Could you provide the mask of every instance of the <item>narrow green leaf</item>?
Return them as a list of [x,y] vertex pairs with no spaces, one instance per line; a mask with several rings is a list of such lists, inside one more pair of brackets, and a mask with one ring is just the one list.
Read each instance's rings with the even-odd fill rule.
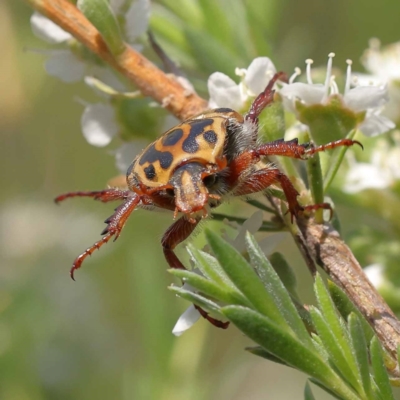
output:
[[368,350],[367,345],[362,327],[360,321],[358,317],[355,313],[350,313],[348,320],[348,325],[353,349],[356,356],[356,360],[358,365],[359,374],[362,381],[362,385],[366,398],[370,398],[373,399],[373,395],[369,370]]
[[[321,382],[314,378],[311,378],[308,380],[329,394],[336,399],[341,400],[343,400],[343,397],[339,396],[333,390],[326,386]],[[356,398],[359,399],[359,397]]]
[[[315,292],[320,310],[334,337],[335,341],[340,347],[347,363],[352,371],[357,371],[358,368],[354,353],[352,352],[350,337],[344,322],[336,309],[332,299],[330,296],[328,291],[324,284],[320,275],[317,275],[315,282]],[[361,376],[354,375],[359,383],[361,382]]]
[[320,337],[316,334],[312,334],[312,339],[314,346],[317,350],[319,354],[324,360],[327,364],[329,361],[329,355],[323,344],[323,343]]
[[333,363],[344,378],[358,391],[362,390],[361,383],[352,368],[347,361],[340,345],[332,332],[331,326],[326,321],[319,310],[314,307],[310,307],[310,312],[319,336],[325,349],[328,353]]
[[186,270],[176,269],[170,269],[167,271],[181,279],[185,282],[197,289],[201,292],[207,296],[228,304],[234,304],[248,306],[252,306],[243,295],[237,290],[233,290],[229,287],[219,285],[194,272]]
[[[319,153],[315,153],[314,156],[307,161],[307,170],[312,196],[315,204],[320,204],[324,202],[323,181],[323,177],[322,173]],[[321,209],[315,212],[315,218],[317,223],[323,223],[323,210]]]
[[237,290],[236,286],[234,285],[221,267],[217,260],[211,255],[207,253],[197,249],[194,245],[190,244],[186,247],[191,258],[195,265],[203,274],[205,276],[216,283],[223,286],[228,286],[233,289]]
[[181,288],[183,287],[170,286],[168,289],[184,299],[189,301],[199,306],[205,310],[209,312],[213,312],[221,315],[220,308],[217,304],[210,300],[198,294],[188,290]]
[[246,236],[246,245],[252,264],[257,272],[271,298],[273,303],[275,304],[286,321],[301,342],[309,348],[313,348],[313,346],[308,332],[303,322],[300,317],[298,312],[282,282],[253,237],[248,233]]
[[285,320],[276,306],[271,296],[265,289],[263,285],[252,268],[242,256],[229,244],[210,230],[206,230],[206,236],[209,243],[221,266],[235,285],[243,294],[253,306],[258,311],[272,319],[283,328],[288,329]]
[[309,382],[307,381],[305,386],[304,393],[304,400],[315,400],[315,398],[312,392]]
[[353,312],[358,316],[367,342],[369,343],[374,335],[374,333],[372,329],[360,312],[349,299],[343,291],[335,284],[329,280],[327,282],[329,291],[336,307],[344,319],[347,320],[348,316]]
[[269,256],[269,260],[275,271],[281,280],[285,287],[294,298],[298,299],[298,295],[296,289],[297,285],[297,281],[296,276],[293,270],[284,257],[281,253],[275,252]]
[[371,340],[370,349],[371,361],[374,379],[378,389],[379,389],[382,398],[386,400],[394,400],[393,394],[390,385],[389,377],[386,368],[384,364],[383,353],[381,346],[375,335]]
[[231,321],[244,333],[250,338],[263,347],[269,352],[290,365],[314,377],[322,382],[333,390],[340,396],[348,400],[359,400],[359,398],[322,359],[316,352],[308,348],[290,333],[282,329],[268,318],[255,311],[239,306],[228,306],[221,308],[221,312]]
[[273,362],[290,367],[292,367],[286,363],[282,360],[269,352],[262,347],[260,346],[255,346],[253,347],[249,347],[244,350],[246,350],[251,353],[258,356],[266,359]]
[[115,56],[120,55],[125,49],[125,45],[118,22],[112,10],[108,1],[104,0],[78,0],[77,6],[91,23],[97,28],[111,53]]

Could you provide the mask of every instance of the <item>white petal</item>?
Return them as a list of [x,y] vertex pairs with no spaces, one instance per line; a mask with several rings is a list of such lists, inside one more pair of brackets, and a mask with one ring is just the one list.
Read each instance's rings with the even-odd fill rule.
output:
[[179,336],[183,334],[183,333],[194,325],[194,323],[198,321],[201,315],[200,314],[196,308],[192,304],[180,317],[174,327],[172,332],[175,336]]
[[367,276],[370,281],[374,286],[375,288],[379,288],[384,282],[384,278],[383,273],[384,269],[382,265],[378,264],[373,264],[364,268],[364,272]]
[[118,149],[115,154],[116,160],[116,165],[118,169],[121,173],[125,174],[128,168],[131,164],[134,158],[149,144],[148,141],[143,140],[135,140],[131,142],[125,143]]
[[147,31],[150,14],[150,0],[137,0],[133,2],[125,16],[126,26],[125,30],[129,42],[133,42],[142,34]]
[[274,233],[267,237],[263,239],[258,243],[262,251],[267,255],[271,254],[279,243],[284,239],[288,237],[288,234],[284,232],[279,232],[281,233]]
[[369,117],[368,114],[366,118],[358,128],[365,136],[373,137],[386,132],[390,130],[395,128],[395,124],[389,119],[384,116],[375,114],[371,114]]
[[224,74],[219,72],[214,72],[208,79],[207,85],[210,96],[209,104],[211,108],[224,107],[228,107],[237,110],[242,108],[242,101],[239,87],[231,78]]
[[75,57],[70,51],[66,50],[58,50],[56,51],[52,51],[50,58],[46,61],[45,65],[45,69],[48,74],[56,77],[67,83],[77,82],[83,78],[84,72],[86,67],[84,63]]
[[276,69],[274,65],[271,60],[267,57],[258,57],[252,61],[246,72],[244,82],[250,92],[249,94],[255,96],[263,91],[272,77],[275,73]]
[[119,129],[117,122],[115,120],[115,113],[113,107],[107,104],[99,103],[95,104],[92,104],[86,107],[81,119],[81,123],[83,134],[88,143],[95,146],[102,147],[110,143],[112,139],[117,133]]
[[[290,106],[289,102],[292,103],[299,100],[306,105],[310,105],[317,104],[321,103],[324,97],[325,93],[325,89],[324,85],[318,84],[308,84],[299,82],[295,82],[290,84],[284,85],[279,91],[284,100],[284,106],[288,107],[289,110],[292,111],[293,106]],[[290,100],[286,103],[285,100]]]
[[125,5],[125,0],[109,0],[111,9],[112,9],[115,14],[119,14],[121,12],[121,8]]
[[35,11],[32,15],[30,19],[31,27],[34,34],[41,39],[50,43],[54,44],[63,42],[69,40],[72,36],[50,20],[50,19]]
[[389,175],[383,170],[377,166],[366,163],[358,163],[352,166],[346,178],[346,182],[343,188],[344,191],[348,193],[356,193],[366,189],[383,189],[387,187],[391,184],[391,179]]
[[371,108],[375,108],[383,106],[388,100],[388,92],[387,87],[383,86],[378,87],[376,86],[358,86],[348,91],[344,97],[344,101],[347,107],[351,109],[356,112],[364,111]]

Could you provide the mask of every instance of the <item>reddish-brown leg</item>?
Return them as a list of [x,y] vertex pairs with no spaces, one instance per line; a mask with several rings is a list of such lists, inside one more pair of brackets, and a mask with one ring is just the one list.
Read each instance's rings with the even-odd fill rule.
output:
[[132,193],[131,191],[127,190],[123,190],[111,188],[99,191],[91,191],[85,192],[81,191],[73,192],[66,193],[58,196],[53,200],[57,203],[65,200],[69,198],[78,197],[90,197],[94,199],[94,200],[98,200],[104,202],[108,202],[116,200],[124,200],[128,198]]
[[253,122],[254,123],[258,124],[258,118],[263,109],[273,102],[273,99],[275,91],[273,89],[274,84],[279,80],[286,80],[286,74],[283,72],[277,72],[271,79],[264,91],[260,93],[257,97],[253,102],[249,111],[245,116],[245,119]]
[[342,139],[323,145],[315,147],[311,144],[308,143],[304,144],[298,144],[298,140],[294,139],[289,141],[284,141],[283,138],[275,141],[263,144],[256,149],[252,151],[254,159],[258,159],[262,156],[285,156],[298,159],[306,159],[318,152],[321,152],[342,146],[346,146],[348,147],[357,144],[362,148],[363,148],[362,144],[357,141],[349,139]]
[[[177,245],[189,237],[201,220],[202,219],[195,219],[193,224],[186,217],[182,217],[171,225],[165,233],[162,239],[162,244],[164,255],[171,268],[182,269],[186,269],[173,251]],[[195,307],[203,317],[209,321],[213,325],[220,328],[225,329],[229,326],[229,322],[223,322],[213,318],[204,310],[196,305]]]
[[134,194],[133,196],[131,191],[130,194],[132,195],[123,203],[117,207],[113,215],[106,220],[107,226],[102,233],[104,236],[101,240],[97,242],[87,249],[80,255],[76,258],[70,271],[71,278],[74,280],[74,274],[75,270],[79,269],[86,257],[91,255],[96,249],[98,249],[106,243],[114,236],[114,241],[118,238],[124,225],[131,213],[136,207],[139,203],[141,199],[138,195]]
[[237,187],[234,191],[235,195],[245,195],[259,192],[274,184],[279,184],[283,190],[288,203],[288,206],[292,221],[293,223],[293,217],[297,215],[305,209],[298,203],[297,198],[299,194],[288,177],[277,168],[275,167],[267,167],[267,168],[259,170],[248,176],[246,180]]

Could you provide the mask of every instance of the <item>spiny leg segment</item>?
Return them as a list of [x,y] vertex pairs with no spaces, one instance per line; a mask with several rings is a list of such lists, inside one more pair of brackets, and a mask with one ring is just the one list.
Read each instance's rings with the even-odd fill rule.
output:
[[105,235],[102,239],[95,243],[90,247],[86,249],[83,253],[76,258],[74,262],[70,271],[70,276],[74,281],[74,274],[75,270],[79,269],[85,259],[89,256],[97,249],[97,250],[105,244],[114,236],[114,241],[118,239],[123,227],[131,213],[136,207],[140,201],[140,196],[135,194],[129,198],[123,203],[116,208],[115,212],[112,216],[105,220],[107,226],[101,234]]
[[123,190],[112,188],[99,191],[85,191],[69,192],[58,196],[53,200],[57,203],[65,200],[69,198],[80,197],[90,197],[94,199],[94,200],[98,200],[104,202],[108,202],[118,200],[124,200],[128,198],[132,193],[131,191],[127,190]]
[[[201,218],[194,219],[192,223],[185,215],[172,224],[165,233],[162,239],[162,244],[164,255],[171,268],[182,269],[186,269],[173,251],[177,245],[189,237],[201,220]],[[204,319],[208,320],[213,325],[219,328],[225,329],[229,326],[229,322],[223,322],[212,317],[204,310],[195,304],[195,307]]]

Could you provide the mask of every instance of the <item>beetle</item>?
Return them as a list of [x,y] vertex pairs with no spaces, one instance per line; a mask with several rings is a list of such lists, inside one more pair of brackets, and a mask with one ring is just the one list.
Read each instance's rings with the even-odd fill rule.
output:
[[[171,268],[186,269],[174,252],[175,247],[189,237],[201,220],[210,215],[212,209],[218,206],[228,197],[246,196],[263,191],[273,184],[281,186],[287,201],[292,221],[305,211],[321,208],[330,209],[329,204],[325,203],[305,206],[301,206],[296,198],[299,194],[288,177],[275,165],[265,160],[265,156],[285,156],[297,159],[307,159],[316,153],[342,146],[351,146],[355,144],[362,146],[360,142],[349,139],[341,139],[324,145],[316,146],[310,143],[299,144],[297,139],[286,141],[282,139],[265,143],[258,143],[258,118],[263,109],[273,102],[274,92],[273,87],[277,80],[282,79],[284,73],[277,73],[272,78],[264,90],[256,97],[245,117],[230,108],[219,108],[204,112],[185,121],[169,130],[146,148],[133,161],[127,171],[126,180],[128,189],[109,188],[104,190],[84,192],[70,192],[59,196],[55,199],[57,203],[71,197],[88,197],[104,202],[123,200],[112,216],[105,220],[106,226],[102,233],[103,237],[76,258],[70,271],[70,275],[74,280],[74,272],[81,267],[83,261],[112,238],[117,239],[132,211],[139,207],[145,208],[154,207],[172,211],[175,221],[166,231],[161,242],[165,258]],[[226,324],[211,318],[205,311],[198,308],[201,314],[215,325],[224,328]]]

